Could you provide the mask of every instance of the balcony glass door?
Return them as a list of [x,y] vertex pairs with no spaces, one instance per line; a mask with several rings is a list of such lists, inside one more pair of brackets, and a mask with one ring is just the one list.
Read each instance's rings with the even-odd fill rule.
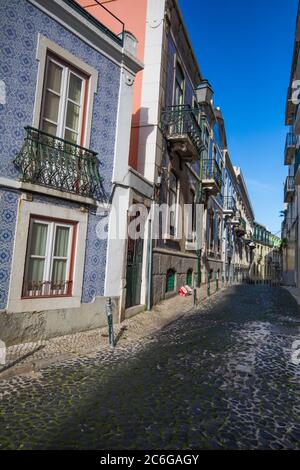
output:
[[177,113],[178,113],[177,127],[175,133],[179,134],[183,133],[184,119],[184,109],[180,110],[180,105],[181,107],[184,103],[185,80],[183,73],[183,72],[179,64],[177,62],[176,68],[175,79],[174,102],[174,106],[178,107]]
[[44,89],[44,96],[41,127],[45,132],[57,137],[62,138],[75,144],[81,144],[81,128],[83,113],[83,107],[85,83],[85,79],[71,68],[55,59],[48,56],[46,71],[46,75]]

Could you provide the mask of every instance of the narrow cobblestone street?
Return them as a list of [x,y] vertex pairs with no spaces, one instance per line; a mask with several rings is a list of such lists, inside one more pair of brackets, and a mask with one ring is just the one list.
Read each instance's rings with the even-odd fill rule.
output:
[[206,301],[196,313],[188,313],[158,333],[131,344],[120,343],[114,352],[102,352],[48,367],[33,375],[21,376],[0,382],[1,409],[0,444],[5,449],[181,449],[261,449],[300,448],[300,367],[291,363],[292,343],[300,337],[300,316],[298,307],[292,296],[285,289],[261,286],[234,286]]

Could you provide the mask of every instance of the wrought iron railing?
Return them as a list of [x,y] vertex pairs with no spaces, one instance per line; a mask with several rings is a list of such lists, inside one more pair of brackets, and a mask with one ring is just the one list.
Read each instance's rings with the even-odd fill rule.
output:
[[222,184],[222,173],[220,168],[217,162],[214,158],[207,158],[202,160],[202,180],[214,180],[217,185],[221,188]]
[[197,150],[200,158],[201,151],[205,149],[204,126],[200,110],[193,108],[189,105],[179,105],[177,106],[172,106],[168,107],[162,112],[161,121],[163,132],[170,137],[178,135],[188,135]]
[[288,193],[293,193],[295,190],[295,180],[294,176],[287,176],[285,183],[284,192],[285,198],[287,194]]
[[66,296],[70,296],[72,293],[72,281],[24,281],[23,290],[23,298],[30,297],[45,297]]
[[36,184],[87,197],[93,197],[99,200],[101,192],[101,178],[99,172],[99,162],[97,158],[96,153],[92,151],[46,133],[40,130],[29,127],[25,127],[26,136],[21,150],[15,159],[14,163],[21,173],[21,181],[29,183]]
[[296,153],[295,153],[294,170],[294,175],[296,176],[300,163],[300,149],[297,149]]
[[231,211],[236,212],[236,201],[234,197],[232,196],[224,196],[224,200],[223,209],[227,211]]
[[240,226],[245,232],[246,230],[246,225],[247,227],[246,223],[245,218],[244,220],[241,216],[240,221]]
[[[123,46],[124,40],[124,36],[125,24],[115,15],[109,10],[98,0],[92,0],[86,5],[82,5],[82,3],[77,0],[64,0],[65,3],[69,4],[72,8],[78,12],[90,22],[98,29],[103,32],[113,40]],[[94,13],[89,13],[88,9],[93,12]],[[109,27],[105,25],[109,25]]]
[[287,148],[293,148],[295,147],[297,143],[297,139],[296,135],[292,132],[288,132],[290,133],[287,133],[286,137],[285,150],[287,150]]

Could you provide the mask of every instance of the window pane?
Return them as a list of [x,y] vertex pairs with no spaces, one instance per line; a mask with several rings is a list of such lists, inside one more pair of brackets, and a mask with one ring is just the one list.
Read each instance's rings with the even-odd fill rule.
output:
[[54,252],[54,256],[65,257],[69,256],[68,255],[69,235],[70,229],[71,228],[67,227],[58,226],[56,230],[56,235]]
[[32,259],[31,257],[29,264],[28,277],[27,281],[31,282],[32,281],[37,282],[41,282],[45,279],[43,279],[44,269],[45,260],[43,259]]
[[38,223],[33,223],[32,234],[30,251],[30,255],[43,256],[45,256],[46,250],[47,234],[48,230],[48,226],[44,224]]
[[80,107],[69,101],[67,105],[67,109],[66,126],[67,127],[73,130],[78,131],[79,123],[79,119]]
[[176,80],[181,87],[183,88],[184,79],[184,75],[180,66],[177,63],[176,72]]
[[48,72],[47,81],[47,88],[49,88],[57,92],[58,93],[60,93],[61,88],[62,68],[50,60],[48,63],[48,69],[47,74]]
[[48,91],[46,93],[44,111],[44,117],[49,119],[57,124],[58,120],[59,104],[60,98],[56,95]]
[[52,273],[52,277],[51,281],[54,283],[60,282],[62,281],[66,281],[66,271],[67,261],[63,260],[54,260],[53,263]]
[[43,121],[43,130],[48,133],[54,136],[56,136],[57,130],[57,126],[51,123],[44,120]]
[[80,103],[81,99],[82,79],[71,73],[70,76],[69,88],[69,92],[68,96],[69,98],[77,103]]
[[65,137],[64,135],[65,140],[66,140],[73,143],[77,144],[77,142],[78,134],[74,132],[70,131],[66,129],[65,132]]

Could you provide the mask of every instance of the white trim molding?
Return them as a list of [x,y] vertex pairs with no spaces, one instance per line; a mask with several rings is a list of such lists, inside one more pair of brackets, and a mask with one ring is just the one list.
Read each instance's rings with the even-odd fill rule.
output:
[[42,104],[44,82],[47,53],[51,52],[60,57],[88,76],[88,91],[86,115],[86,120],[84,136],[84,146],[89,148],[90,142],[90,137],[92,120],[94,95],[97,91],[98,75],[98,71],[75,56],[46,37],[39,33],[38,36],[36,58],[39,62],[36,89],[32,126],[39,129]]
[[95,206],[100,209],[110,211],[110,204],[98,201],[92,198],[87,197],[79,195],[72,193],[62,191],[58,189],[50,188],[46,186],[18,181],[8,178],[0,177],[0,187],[21,190],[31,193],[36,193],[43,194],[47,196],[54,197],[72,202],[78,203],[78,204]]
[[[15,240],[10,284],[8,300],[7,312],[14,313],[53,310],[69,308],[79,308],[81,304],[81,299],[85,256],[88,213],[77,210],[61,207],[54,204],[46,204],[28,201],[21,197],[19,201]],[[58,219],[77,223],[77,232],[76,247],[74,257],[74,273],[72,297],[59,297],[31,299],[22,299],[22,291],[26,260],[28,235],[29,231],[30,218],[32,215]]]

